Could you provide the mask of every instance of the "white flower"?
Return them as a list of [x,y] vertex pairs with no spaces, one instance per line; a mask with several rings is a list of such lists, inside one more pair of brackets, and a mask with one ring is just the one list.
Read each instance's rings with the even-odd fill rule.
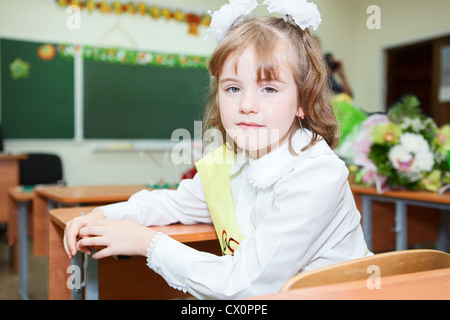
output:
[[207,12],[211,15],[211,22],[208,30],[215,38],[219,42],[223,39],[226,34],[228,30],[236,21],[238,19],[251,13],[258,5],[257,0],[230,0],[228,4],[224,4],[220,9],[211,14],[211,10]]
[[421,130],[425,129],[425,124],[421,122],[422,121],[418,118],[405,118],[402,123],[400,127],[404,130],[410,128],[412,128],[413,131],[418,132]]
[[424,152],[429,151],[429,146],[428,142],[424,139],[422,135],[418,134],[410,133],[405,133],[400,136],[400,144],[404,146],[408,151],[409,152],[415,152],[413,153]]
[[434,159],[433,154],[430,150],[429,145],[422,135],[410,133],[404,133],[400,138],[399,144],[391,148],[388,155],[390,161],[391,161],[393,168],[400,172],[406,173],[410,176],[411,180],[416,180],[420,177],[419,173],[427,172],[431,171],[434,165]]
[[316,4],[307,2],[306,0],[265,0],[264,4],[268,5],[268,11],[271,13],[276,12],[284,16],[286,21],[288,21],[286,16],[290,15],[293,19],[296,24],[303,30],[310,27],[314,30],[317,30],[322,21],[321,16]]
[[418,153],[415,155],[415,160],[411,167],[411,171],[416,172],[427,172],[431,171],[434,165],[434,160],[433,155],[431,152],[427,151],[423,151]]
[[388,155],[394,169],[401,171],[405,171],[410,168],[410,164],[413,158],[411,154],[403,145],[399,144],[391,148]]

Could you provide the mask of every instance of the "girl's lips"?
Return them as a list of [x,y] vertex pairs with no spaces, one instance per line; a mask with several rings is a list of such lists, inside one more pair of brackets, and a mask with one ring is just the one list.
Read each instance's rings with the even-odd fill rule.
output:
[[263,126],[256,123],[250,122],[241,122],[237,124],[238,126],[239,127],[243,129],[255,129],[263,127]]

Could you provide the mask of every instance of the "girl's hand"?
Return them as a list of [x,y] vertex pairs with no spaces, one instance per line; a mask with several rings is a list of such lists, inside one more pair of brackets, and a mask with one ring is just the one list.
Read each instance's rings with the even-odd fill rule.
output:
[[115,255],[137,255],[146,256],[148,247],[152,239],[156,232],[151,229],[132,221],[118,220],[98,219],[88,224],[80,230],[79,234],[82,239],[78,241],[78,248],[102,248],[92,256],[97,259]]
[[66,252],[70,259],[75,256],[78,250],[85,253],[90,250],[87,248],[77,248],[77,241],[80,236],[79,234],[80,230],[88,224],[94,221],[105,217],[103,211],[99,210],[96,210],[88,214],[80,216],[75,218],[67,223],[65,228],[63,240],[64,248]]

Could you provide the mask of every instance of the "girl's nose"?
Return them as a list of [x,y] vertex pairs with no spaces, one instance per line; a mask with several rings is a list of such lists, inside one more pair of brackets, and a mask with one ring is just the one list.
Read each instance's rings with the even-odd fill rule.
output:
[[254,113],[258,113],[259,109],[257,105],[257,100],[253,94],[249,92],[244,92],[241,97],[242,97],[240,102],[239,111],[242,113],[247,114]]

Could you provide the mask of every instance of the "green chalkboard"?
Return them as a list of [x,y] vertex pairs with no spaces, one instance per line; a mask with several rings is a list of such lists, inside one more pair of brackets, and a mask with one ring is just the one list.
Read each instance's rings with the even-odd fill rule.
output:
[[7,39],[0,39],[1,61],[1,122],[5,139],[15,139],[40,138],[45,139],[74,138],[74,63],[72,58],[61,57],[56,50],[56,45],[45,46],[44,55],[38,55],[38,51],[44,43],[11,40]]
[[84,137],[88,139],[170,139],[173,131],[179,128],[188,129],[193,136],[194,121],[201,120],[208,92],[209,76],[206,69],[154,66],[130,65],[84,60]]

